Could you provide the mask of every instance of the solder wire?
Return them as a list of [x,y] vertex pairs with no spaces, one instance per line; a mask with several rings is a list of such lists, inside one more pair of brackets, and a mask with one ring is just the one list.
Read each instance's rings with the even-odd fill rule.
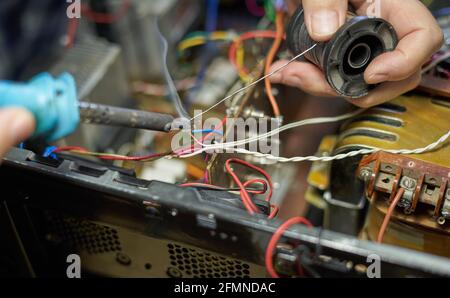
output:
[[293,62],[295,61],[313,49],[318,45],[316,44],[315,44],[303,52],[297,55],[284,64],[267,74],[252,82],[220,100],[216,103],[200,113],[196,114],[195,116],[190,119],[190,122],[194,120],[215,108],[222,103],[245,91],[253,86],[277,73],[285,68]]

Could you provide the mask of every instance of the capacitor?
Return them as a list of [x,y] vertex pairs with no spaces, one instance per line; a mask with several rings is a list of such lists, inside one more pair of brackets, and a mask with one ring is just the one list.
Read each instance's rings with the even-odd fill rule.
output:
[[[305,58],[316,65],[323,71],[328,82],[331,86],[339,95],[350,98],[359,98],[368,94],[376,85],[366,83],[364,79],[364,73],[369,64],[377,57],[386,52],[394,50],[398,43],[398,37],[392,25],[384,19],[365,16],[359,16],[354,13],[350,7],[347,16],[347,22],[342,26],[338,30],[331,39],[327,42],[318,43],[316,47],[305,55]],[[304,12],[302,7],[299,7],[291,18],[286,31],[288,48],[294,55],[302,52],[313,46],[316,42],[310,38],[304,19]]]

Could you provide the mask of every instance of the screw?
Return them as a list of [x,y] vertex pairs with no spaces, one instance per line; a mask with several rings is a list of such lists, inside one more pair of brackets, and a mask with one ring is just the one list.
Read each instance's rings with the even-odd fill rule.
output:
[[372,175],[372,170],[369,168],[362,168],[360,172],[360,178],[364,181],[369,181]]
[[176,268],[172,267],[169,267],[166,272],[169,277],[176,278],[180,278],[182,277],[182,273]]
[[122,265],[123,265],[127,266],[131,264],[131,260],[130,257],[125,254],[119,252],[116,256],[116,261]]
[[402,184],[403,184],[403,186],[409,189],[412,189],[416,187],[416,181],[407,177],[405,177]]

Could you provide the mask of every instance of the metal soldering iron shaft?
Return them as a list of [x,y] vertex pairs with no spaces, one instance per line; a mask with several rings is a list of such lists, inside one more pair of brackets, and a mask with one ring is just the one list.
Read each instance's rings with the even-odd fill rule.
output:
[[107,125],[150,130],[166,132],[170,131],[171,125],[174,120],[173,116],[166,114],[142,111],[92,103],[86,102],[80,102],[78,103],[81,121],[85,123]]

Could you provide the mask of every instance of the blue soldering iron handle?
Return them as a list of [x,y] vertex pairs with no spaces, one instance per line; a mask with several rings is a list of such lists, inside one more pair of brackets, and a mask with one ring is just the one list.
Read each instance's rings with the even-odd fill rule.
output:
[[70,134],[77,128],[80,120],[76,90],[76,85],[73,77],[69,74],[65,73],[55,79],[49,73],[41,73],[26,83],[19,83],[7,81],[0,81],[0,108],[11,107],[17,107],[24,108],[31,112],[34,116],[36,121],[36,127],[33,137],[43,137],[48,141],[54,141]]

